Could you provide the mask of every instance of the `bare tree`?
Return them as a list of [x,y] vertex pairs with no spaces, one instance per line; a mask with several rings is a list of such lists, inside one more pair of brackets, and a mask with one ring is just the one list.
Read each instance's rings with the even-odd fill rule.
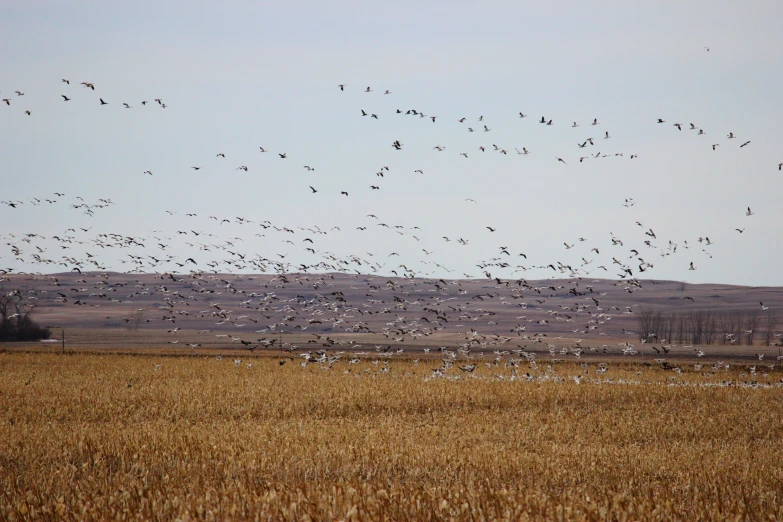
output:
[[735,327],[735,330],[733,334],[733,340],[732,344],[741,344],[743,339],[744,329],[745,324],[746,320],[746,314],[740,310],[735,312],[736,323],[734,323]]
[[130,318],[125,319],[127,331],[138,331],[140,327],[144,322],[145,316],[144,310],[136,309]]
[[720,344],[733,344],[732,342],[736,329],[736,324],[737,317],[735,311],[725,311],[720,314],[718,319],[721,331]]
[[766,324],[765,345],[772,346],[772,343],[774,335],[774,331],[778,324],[779,319],[775,309],[768,309],[765,319]]
[[755,335],[761,319],[757,310],[754,310],[748,314],[746,320],[745,325],[746,343],[752,347]]
[[698,345],[703,344],[704,326],[704,316],[703,312],[695,312],[689,315],[690,339],[690,343]]
[[687,323],[686,318],[682,313],[676,316],[672,315],[672,324],[676,321],[676,325],[677,337],[678,343],[682,344],[688,341],[686,337],[688,334]]
[[644,341],[648,341],[651,333],[652,333],[651,326],[653,312],[646,310],[641,310],[637,316],[639,323],[640,338]]
[[704,337],[704,343],[709,345],[714,343],[715,339],[716,331],[717,324],[716,315],[713,311],[709,310],[705,312]]

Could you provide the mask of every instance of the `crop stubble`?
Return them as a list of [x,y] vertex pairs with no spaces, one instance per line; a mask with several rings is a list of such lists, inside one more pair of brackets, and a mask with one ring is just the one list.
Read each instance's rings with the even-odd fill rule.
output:
[[[558,363],[548,373],[563,380],[536,382],[497,380],[500,371],[482,366],[457,380],[425,379],[439,361],[392,361],[386,375],[368,360],[352,366],[340,361],[330,370],[262,357],[248,358],[237,367],[230,358],[103,355],[71,355],[0,353],[0,519],[105,519],[415,520],[542,520],[783,519],[783,388],[704,387],[702,383],[741,382],[739,367],[707,377],[686,368],[682,375],[640,365],[611,365],[605,375],[587,374],[580,385],[569,377],[585,372],[578,364]],[[779,383],[783,372],[775,368],[758,380]]]

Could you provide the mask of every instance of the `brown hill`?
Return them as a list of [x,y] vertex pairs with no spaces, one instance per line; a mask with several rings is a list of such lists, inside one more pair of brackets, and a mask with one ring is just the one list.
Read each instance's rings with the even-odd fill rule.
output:
[[16,274],[0,278],[3,294],[18,290],[34,308],[34,319],[41,324],[106,335],[145,330],[153,336],[171,330],[174,338],[202,331],[191,343],[234,342],[250,347],[272,342],[282,334],[303,343],[326,336],[402,344],[457,343],[486,336],[502,336],[523,343],[560,337],[600,343],[621,340],[637,343],[644,332],[650,342],[672,343],[693,341],[687,331],[677,338],[676,319],[668,330],[669,338],[653,336],[639,323],[643,312],[690,318],[701,316],[711,317],[713,336],[700,342],[725,343],[726,323],[721,331],[720,316],[741,315],[743,321],[730,327],[738,343],[746,342],[746,329],[756,329],[755,342],[766,341],[766,329],[777,334],[777,317],[783,309],[783,289],[776,287],[747,287],[709,284],[693,285],[672,281],[619,281],[592,279],[508,280],[450,280],[391,278],[370,275],[328,274],[137,274],[75,272],[46,275]]

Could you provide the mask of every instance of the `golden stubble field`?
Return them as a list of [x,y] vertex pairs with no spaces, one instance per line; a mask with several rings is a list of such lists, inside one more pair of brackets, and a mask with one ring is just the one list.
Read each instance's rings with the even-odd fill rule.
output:
[[[601,376],[592,362],[586,370],[578,363],[539,364],[533,382],[523,377],[532,370],[522,365],[514,381],[509,369],[480,366],[470,375],[452,367],[443,378],[427,379],[441,361],[390,361],[388,371],[369,360],[302,367],[299,359],[246,358],[237,366],[230,357],[192,356],[2,353],[0,361],[0,519],[5,520],[619,520],[783,520],[783,371],[765,368],[752,378],[744,367],[723,368],[709,377],[685,365],[681,375],[655,366],[611,364]],[[753,380],[772,386],[757,388],[735,386]],[[732,380],[733,386],[700,386]]]

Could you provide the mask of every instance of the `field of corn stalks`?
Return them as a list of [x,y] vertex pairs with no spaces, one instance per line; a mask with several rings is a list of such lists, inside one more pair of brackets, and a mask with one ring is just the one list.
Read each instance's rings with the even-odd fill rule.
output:
[[515,367],[477,362],[473,371],[441,366],[441,360],[342,361],[306,364],[299,358],[189,356],[4,353],[0,354],[0,520],[672,520],[783,520],[783,370],[764,361],[752,366],[608,364],[522,361]]

